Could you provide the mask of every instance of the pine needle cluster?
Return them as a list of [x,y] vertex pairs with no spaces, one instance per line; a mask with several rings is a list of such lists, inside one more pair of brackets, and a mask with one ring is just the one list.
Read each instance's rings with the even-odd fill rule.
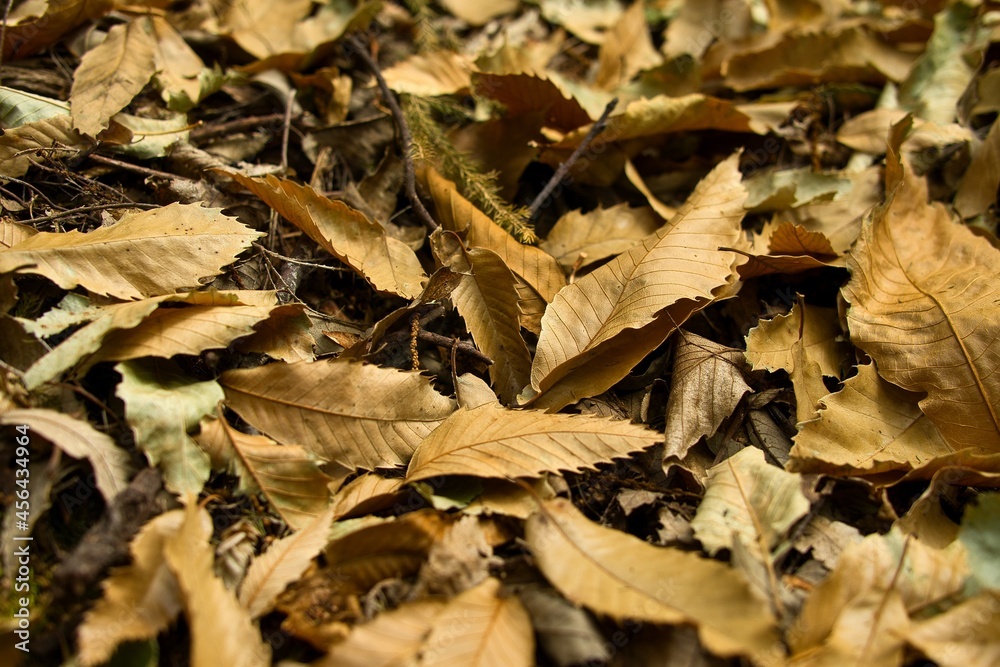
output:
[[455,182],[460,192],[488,216],[522,243],[533,243],[538,240],[528,221],[529,216],[526,208],[513,206],[500,195],[496,171],[486,172],[467,154],[459,150],[447,137],[444,130],[434,117],[435,112],[454,117],[465,112],[458,107],[442,101],[413,95],[403,96],[403,109],[413,140],[414,158],[433,162],[445,177]]

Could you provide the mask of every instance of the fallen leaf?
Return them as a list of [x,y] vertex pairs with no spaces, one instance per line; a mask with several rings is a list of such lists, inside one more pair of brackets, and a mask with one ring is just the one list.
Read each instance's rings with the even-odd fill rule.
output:
[[877,667],[897,667],[903,664],[904,641],[910,626],[909,609],[917,609],[957,594],[961,591],[968,573],[963,551],[959,545],[943,550],[932,549],[894,530],[886,536],[874,534],[844,550],[833,573],[814,589],[788,634],[792,665],[862,664]]
[[5,411],[0,417],[0,424],[13,425],[25,425],[73,458],[86,458],[92,465],[96,486],[108,504],[116,495],[126,487],[131,470],[129,453],[118,446],[112,438],[94,428],[88,423],[49,409],[34,408]]
[[1000,183],[1000,123],[995,120],[984,141],[976,147],[972,159],[956,194],[954,204],[957,211],[966,219],[983,213],[997,200],[996,194]]
[[27,19],[5,26],[5,39],[2,45],[4,62],[9,62],[35,53],[56,42],[62,35],[87,22],[104,15],[112,10],[116,4],[111,0],[49,0],[44,5],[44,10],[40,13],[32,13]]
[[350,361],[320,361],[315,363],[273,364],[254,369],[225,371],[220,378],[228,405],[254,426],[281,442],[299,444],[324,458],[350,468],[374,469],[396,466],[407,462],[416,446],[454,410],[454,403],[434,390],[428,379],[416,373],[408,373]]
[[235,180],[297,226],[319,245],[356,271],[378,290],[412,299],[418,296],[427,277],[412,249],[401,242],[387,235],[383,227],[344,203],[323,197],[312,188],[270,175],[263,177],[251,178],[235,172],[221,172]]
[[[185,375],[176,364],[167,360],[137,360],[118,363],[114,369],[123,377],[114,392],[125,404],[125,416],[135,435],[137,447],[145,453],[150,464],[162,468],[166,487],[176,494],[199,493],[210,474],[209,458],[189,435],[197,426],[202,417],[215,412],[216,404],[224,398],[220,385],[214,380],[199,382]],[[171,406],[169,410],[164,410],[165,405]]]
[[843,389],[821,399],[818,419],[801,425],[790,454],[789,470],[837,475],[851,474],[856,475],[880,473],[892,470],[908,470],[954,451],[945,443],[934,424],[918,409],[918,396],[902,390],[879,377],[872,364],[859,366],[857,375],[844,381]]
[[74,129],[84,134],[95,137],[107,127],[112,116],[126,107],[151,79],[156,70],[155,57],[156,42],[151,33],[151,25],[146,18],[136,18],[125,24],[112,26],[103,42],[86,53],[74,73],[73,84],[70,94],[70,108]]
[[[114,226],[100,228],[85,234],[75,230],[67,233],[41,232],[0,254],[0,273],[18,272],[42,275],[66,290],[81,286],[95,293],[125,299],[135,299],[172,293],[180,289],[197,286],[202,278],[215,276],[254,240],[263,235],[249,229],[232,218],[221,214],[221,209],[203,208],[197,205],[171,204],[161,208],[123,216]],[[172,261],[164,262],[163,257],[170,257]]]
[[442,475],[468,475],[499,478],[518,477],[539,477],[543,472],[576,471],[593,467],[598,463],[607,462],[655,444],[661,438],[658,433],[641,425],[584,415],[547,414],[523,410],[512,410],[495,405],[487,404],[471,410],[462,408],[451,415],[418,445],[408,469],[407,483]]
[[467,246],[474,248],[485,248],[496,253],[518,279],[517,287],[521,310],[521,325],[530,330],[538,332],[537,324],[546,306],[565,283],[565,278],[555,259],[539,248],[522,244],[459,194],[454,183],[446,179],[432,168],[428,167],[421,172],[436,206],[436,211],[444,228],[459,233],[467,231]]
[[183,596],[185,612],[191,634],[191,667],[207,667],[220,664],[263,667],[271,664],[271,646],[263,641],[249,614],[214,573],[214,552],[210,541],[213,525],[210,515],[189,496],[189,504],[183,511],[183,520],[176,534],[165,539],[164,554],[168,566],[173,573]]
[[132,563],[113,571],[103,583],[103,595],[87,613],[77,630],[78,660],[83,667],[100,665],[108,661],[122,642],[154,638],[171,624],[183,608],[181,591],[174,575],[168,567],[164,553],[164,545],[177,534],[185,518],[184,510],[174,510],[156,517],[143,526],[130,545]]
[[441,50],[428,53],[418,53],[383,71],[383,75],[391,90],[402,93],[424,96],[433,96],[464,93],[468,91],[471,85],[471,75],[474,67],[470,59],[452,51]]
[[[596,395],[620,380],[643,356],[657,346],[699,306],[703,307],[734,282],[735,266],[743,260],[737,255],[718,248],[739,246],[743,238],[741,224],[745,194],[737,167],[737,155],[733,155],[705,177],[679,212],[668,224],[620,256],[562,289],[545,312],[531,374],[531,390],[554,395],[544,403],[547,409],[556,410],[580,398]],[[659,318],[667,332],[650,336],[643,346],[629,344],[625,350],[615,350],[620,358],[602,359],[602,353],[622,333],[652,325]]]
[[326,546],[330,538],[330,528],[333,518],[332,508],[317,516],[300,530],[274,543],[262,554],[253,560],[239,589],[239,601],[253,619],[262,616],[272,608],[277,597],[290,583],[299,579],[311,562]]
[[683,332],[675,348],[672,385],[666,410],[663,459],[672,456],[682,459],[690,448],[696,444],[700,438],[713,435],[724,420],[731,415],[745,394],[752,390],[745,382],[741,368],[742,360],[740,351],[722,346],[694,334]]
[[632,536],[591,523],[565,498],[548,501],[526,523],[526,538],[538,567],[549,581],[567,598],[596,612],[618,619],[628,618],[666,624],[691,624],[697,627],[699,637],[708,651],[721,656],[745,655],[763,664],[776,664],[782,653],[774,619],[766,605],[753,596],[749,586],[739,573],[726,565],[678,549],[655,547]]
[[314,667],[416,667],[424,664],[418,659],[429,631],[433,628],[446,605],[443,600],[425,599],[405,603],[394,609],[379,614],[370,622],[356,626],[345,640],[333,646],[326,656],[313,663]]
[[1000,661],[1000,593],[991,590],[982,592],[933,617],[911,624],[906,637],[907,641],[940,667],[988,667]]
[[89,145],[93,142],[72,128],[72,121],[68,113],[47,118],[6,130],[0,138],[0,179],[18,178],[26,174],[33,163],[43,161],[47,150],[60,149],[72,151]]
[[517,395],[530,378],[531,359],[528,349],[520,333],[518,297],[514,275],[495,252],[482,248],[465,248],[453,234],[430,239],[437,257],[454,272],[464,274],[450,296],[479,349],[494,362],[489,368],[490,377],[501,400],[508,405],[515,403]]
[[[929,394],[918,404],[953,448],[973,446],[1000,452],[1000,356],[990,353],[1000,337],[995,327],[983,324],[992,321],[992,302],[997,301],[998,287],[989,277],[1000,272],[1000,251],[955,220],[941,204],[928,204],[926,184],[894,155],[886,159],[903,172],[896,181],[886,174],[892,190],[885,205],[876,209],[865,221],[862,232],[847,262],[852,280],[841,290],[850,307],[846,315],[852,341],[875,359],[880,376],[907,390]],[[928,247],[940,249],[937,253],[927,252]]]
[[212,459],[213,468],[228,470],[240,478],[239,490],[248,495],[263,493],[271,505],[293,530],[300,530],[311,524],[330,504],[328,484],[332,480],[319,469],[323,461],[299,445],[279,445],[265,436],[245,434],[232,428],[224,419],[202,420],[201,433],[194,438]]
[[553,256],[565,270],[578,269],[626,251],[656,230],[659,224],[651,208],[634,208],[625,203],[608,208],[598,208],[584,214],[578,209],[561,216],[540,246],[544,250]]
[[766,462],[762,451],[753,447],[747,447],[709,470],[705,495],[691,524],[696,536],[712,556],[724,549],[733,549],[738,540],[758,559],[771,561],[771,551],[797,521],[806,515],[811,505],[803,492],[801,475],[787,472]]
[[488,578],[479,585],[454,597],[436,617],[422,649],[420,665],[459,665],[471,667],[529,667],[535,664],[534,638],[528,613],[516,597],[500,597],[499,592],[501,584],[498,579]]

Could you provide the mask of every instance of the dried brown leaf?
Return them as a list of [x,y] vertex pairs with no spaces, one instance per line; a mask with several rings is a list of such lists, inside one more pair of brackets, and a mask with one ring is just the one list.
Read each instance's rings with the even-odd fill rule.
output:
[[112,116],[126,107],[151,79],[156,70],[155,57],[156,42],[151,33],[151,26],[146,18],[136,18],[127,23],[114,26],[110,29],[105,40],[84,55],[74,75],[73,85],[70,94],[70,108],[74,128],[82,133],[95,137],[107,127]]
[[918,408],[918,396],[902,390],[879,377],[872,364],[858,366],[858,375],[845,381],[842,390],[822,398],[818,419],[801,425],[791,452],[790,469],[805,472],[831,474],[869,474],[897,470],[905,471],[952,452],[934,425]]
[[679,339],[675,350],[672,385],[666,410],[664,458],[672,456],[682,459],[686,453],[700,438],[713,435],[724,420],[731,415],[744,395],[752,389],[745,382],[741,369],[742,356],[739,350],[728,348],[694,334],[686,333]]
[[221,214],[221,209],[202,208],[198,205],[171,204],[161,208],[123,216],[115,225],[84,234],[75,230],[67,233],[39,233],[0,254],[0,273],[16,272],[42,275],[66,290],[81,286],[95,293],[128,300],[172,293],[182,288],[198,286],[200,279],[214,276],[262,234],[251,230],[232,218]]
[[167,566],[164,553],[165,543],[175,537],[185,518],[183,510],[175,510],[156,517],[143,526],[130,545],[132,564],[114,571],[103,584],[103,596],[87,613],[77,630],[78,660],[85,667],[102,664],[111,658],[117,646],[122,642],[153,638],[171,624],[183,608],[181,591],[174,575]]
[[333,519],[333,508],[317,516],[300,530],[274,543],[262,554],[252,561],[239,590],[239,601],[247,610],[251,618],[258,618],[269,611],[280,593],[292,582],[299,579],[310,563],[326,546],[330,538],[330,526]]
[[226,392],[227,404],[253,425],[281,442],[299,444],[328,460],[334,461],[350,469],[392,467],[407,462],[417,444],[454,410],[454,403],[435,391],[428,379],[416,373],[402,372],[357,362],[340,360],[289,364],[277,363],[254,369],[226,371],[219,379]]
[[168,566],[175,576],[183,596],[185,612],[191,634],[191,667],[208,667],[221,664],[251,667],[265,667],[271,664],[271,646],[263,641],[249,614],[214,573],[214,550],[210,542],[213,524],[210,515],[189,496],[188,505],[183,511],[183,520],[176,534],[165,540],[164,555]]
[[517,289],[522,312],[521,325],[530,330],[538,332],[537,324],[546,306],[565,283],[565,278],[555,259],[539,248],[522,244],[459,194],[454,183],[446,179],[430,166],[421,171],[435,204],[437,213],[444,228],[451,231],[460,232],[466,231],[468,247],[492,250],[503,260],[518,279]]
[[411,482],[441,475],[468,475],[497,478],[520,477],[537,477],[546,472],[571,471],[594,468],[596,464],[610,461],[651,446],[660,440],[660,434],[643,426],[594,416],[539,413],[535,411],[512,410],[488,403],[472,410],[462,408],[451,415],[417,447],[408,469],[407,481]]
[[86,458],[92,465],[96,485],[106,502],[110,503],[115,496],[126,487],[131,468],[129,454],[110,437],[94,428],[88,423],[52,410],[38,408],[10,410],[0,415],[0,424],[29,426],[31,430],[49,441],[74,458]]
[[360,212],[341,202],[325,198],[311,187],[273,176],[251,178],[235,172],[223,172],[238,182],[307,234],[312,240],[356,271],[378,290],[412,299],[418,296],[427,277],[412,249],[388,235],[383,227]]
[[437,257],[454,272],[463,274],[462,279],[452,292],[450,298],[462,316],[477,346],[494,362],[489,368],[490,377],[501,400],[508,405],[515,403],[517,395],[530,378],[531,358],[527,347],[520,333],[518,298],[515,277],[500,257],[492,251],[484,248],[464,248],[452,234],[432,239]]
[[928,204],[927,185],[892,153],[887,159],[887,181],[892,190],[886,203],[866,218],[859,240],[847,260],[852,279],[841,291],[850,305],[847,316],[852,341],[875,359],[880,376],[907,390],[929,394],[918,404],[952,447],[983,447],[1000,452],[1000,330],[994,325],[1000,289],[993,277],[1000,273],[1000,251],[954,219],[941,204]]
[[549,581],[569,600],[616,619],[630,618],[668,624],[691,624],[697,627],[700,639],[708,650],[720,656],[746,655],[763,664],[777,664],[783,653],[773,617],[765,604],[754,597],[748,584],[737,571],[724,564],[676,549],[656,547],[627,534],[592,523],[565,499],[549,501],[526,523],[526,538],[539,568]]
[[571,211],[560,218],[539,247],[554,256],[564,269],[582,268],[599,261],[626,251],[654,232],[660,224],[650,207],[634,208],[625,203],[605,209],[601,207],[583,214],[580,210]]
[[[543,395],[538,404],[554,411],[580,398],[597,395],[621,379],[643,356],[658,345],[697,308],[707,305],[735,283],[735,266],[743,261],[736,253],[718,249],[743,245],[742,218],[746,192],[741,183],[735,154],[706,176],[670,223],[615,259],[561,290],[545,312],[531,376],[531,390]],[[646,340],[631,340],[642,335]]]

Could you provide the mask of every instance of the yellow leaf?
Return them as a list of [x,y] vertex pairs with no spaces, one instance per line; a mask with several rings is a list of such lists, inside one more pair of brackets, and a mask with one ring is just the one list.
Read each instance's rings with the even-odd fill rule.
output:
[[532,667],[535,663],[534,639],[530,619],[525,608],[516,597],[499,597],[500,581],[489,577],[479,585],[456,596],[437,616],[421,651],[421,664],[430,667]]
[[[623,377],[643,356],[657,346],[696,309],[713,301],[736,281],[735,266],[743,260],[735,253],[718,249],[744,245],[741,225],[745,195],[737,165],[738,155],[733,155],[704,178],[678,213],[668,224],[608,263],[561,290],[545,312],[531,376],[531,389],[540,393],[550,392],[555,396],[540,403],[552,411],[579,399],[603,392]],[[659,319],[658,326],[649,328],[647,340],[613,348],[616,336],[630,333],[637,336]]]
[[593,263],[626,251],[655,231],[659,225],[652,209],[647,207],[633,208],[626,204],[621,204],[605,209],[600,207],[584,214],[579,210],[571,211],[560,218],[539,247],[554,256],[565,270],[585,267]]
[[417,667],[419,654],[430,631],[434,626],[446,603],[436,599],[426,599],[404,603],[395,609],[381,613],[371,622],[356,626],[346,640],[333,646],[327,655],[314,663],[312,667]]
[[613,90],[628,83],[635,75],[644,70],[652,69],[661,63],[663,59],[653,45],[650,35],[650,27],[646,19],[646,11],[644,3],[634,3],[626,10],[613,28],[609,30],[600,48],[598,55],[598,69],[593,80],[597,87],[606,90]]
[[[850,305],[847,317],[851,340],[874,359],[881,377],[909,391],[928,393],[918,404],[953,448],[981,447],[1000,452],[1000,329],[996,324],[1000,287],[994,277],[1000,274],[1000,251],[953,219],[942,204],[928,204],[927,185],[892,153],[887,158],[887,182],[894,189],[886,204],[878,208],[865,220],[860,237],[847,260],[852,279],[841,291]],[[903,167],[898,182],[892,179]]]
[[565,283],[565,278],[555,259],[539,248],[522,244],[459,194],[454,183],[446,179],[431,167],[426,167],[422,173],[435,204],[437,214],[443,227],[449,231],[462,232],[467,230],[467,246],[491,250],[498,255],[518,279],[517,288],[522,312],[521,325],[530,330],[538,332],[537,323],[546,306]]
[[619,458],[653,445],[661,439],[659,433],[645,427],[624,421],[581,415],[546,414],[533,411],[507,409],[494,404],[487,404],[471,410],[462,408],[450,416],[418,446],[408,468],[407,481],[410,482],[440,475],[469,475],[500,478],[515,477],[537,477],[546,472],[577,471]]
[[418,53],[385,70],[383,74],[390,88],[401,93],[425,96],[434,96],[459,93],[467,93],[471,85],[471,73],[474,66],[469,58],[454,52],[441,50],[427,53]]
[[745,448],[709,470],[706,493],[691,524],[696,536],[710,554],[714,555],[722,549],[733,549],[737,541],[742,541],[758,559],[771,559],[770,551],[787,533],[793,524],[809,512],[810,503],[803,493],[801,477],[766,462],[762,451],[752,446]]
[[251,178],[235,172],[222,172],[234,179],[303,231],[314,241],[360,274],[377,290],[413,299],[418,296],[427,277],[412,249],[400,241],[387,235],[383,227],[342,202],[326,199],[311,187],[269,175],[262,178]]
[[248,494],[263,493],[271,505],[293,530],[304,529],[329,506],[329,483],[331,479],[320,470],[322,461],[309,451],[298,445],[279,445],[267,437],[242,433],[232,428],[223,419],[203,420],[201,432],[195,439],[213,459],[213,467],[229,469],[240,477],[240,491]]
[[937,616],[912,624],[906,640],[941,667],[989,667],[1000,664],[1000,592],[986,590]]
[[89,145],[92,142],[73,129],[71,117],[67,114],[54,116],[6,130],[0,138],[0,178],[18,178],[24,175],[36,160],[36,156],[47,154],[42,149],[51,149],[55,147],[66,147],[71,150]]
[[903,664],[904,639],[911,625],[907,610],[918,610],[961,593],[969,572],[964,551],[958,541],[945,550],[933,549],[912,538],[904,538],[896,529],[885,536],[875,534],[847,547],[842,553],[832,574],[813,590],[788,634],[789,643],[793,653],[789,661],[796,666],[861,665],[876,667],[897,667]]
[[330,526],[333,519],[332,508],[316,517],[302,529],[274,543],[262,554],[252,561],[239,590],[239,601],[247,610],[251,618],[258,618],[270,610],[279,594],[293,581],[298,580],[310,563],[328,543],[330,538]]
[[531,359],[528,349],[520,333],[518,300],[514,275],[497,254],[484,248],[464,249],[451,234],[432,237],[436,255],[453,271],[463,274],[461,280],[451,293],[450,298],[462,316],[476,344],[494,363],[489,368],[490,377],[501,400],[508,405],[516,402],[516,396],[530,378]]
[[78,660],[83,667],[103,664],[113,656],[116,647],[122,642],[152,638],[168,627],[182,609],[181,593],[176,578],[167,566],[164,554],[165,543],[176,535],[184,519],[183,510],[174,510],[156,517],[143,526],[130,545],[132,564],[113,571],[103,585],[103,596],[87,613],[77,630]]
[[177,533],[166,540],[164,551],[167,564],[174,575],[183,594],[184,606],[191,634],[190,664],[194,667],[211,667],[221,665],[238,665],[248,667],[265,667],[271,665],[271,648],[262,639],[250,616],[214,572],[214,551],[210,541],[212,533],[212,520],[208,513],[188,495],[188,505],[183,512],[183,521]]
[[170,204],[166,207],[124,216],[117,224],[84,234],[75,230],[67,233],[39,233],[0,254],[0,273],[18,272],[42,275],[66,290],[81,286],[95,293],[125,299],[134,299],[172,293],[182,288],[198,286],[200,278],[215,276],[254,240],[263,235],[249,229],[232,218],[221,214],[221,209],[203,208],[197,205]]
[[350,469],[392,467],[408,461],[416,445],[454,410],[454,403],[434,390],[428,379],[416,373],[409,373],[343,360],[291,364],[277,363],[250,370],[227,371],[219,378],[226,392],[226,403],[253,425],[281,442],[299,444],[328,460],[335,461]]
[[57,446],[67,454],[75,458],[87,458],[91,463],[97,488],[108,503],[127,486],[131,466],[129,453],[118,446],[111,437],[95,429],[88,423],[50,409],[28,409],[10,410],[0,416],[0,423],[10,425],[27,425],[34,432]]
[[156,43],[149,31],[148,22],[145,18],[136,18],[125,24],[116,25],[110,29],[105,40],[84,55],[74,75],[73,85],[70,94],[70,108],[74,128],[82,133],[95,137],[108,126],[111,117],[126,107],[148,82],[156,71],[155,58]]
[[700,639],[708,650],[720,656],[746,655],[763,664],[776,664],[783,654],[774,619],[765,603],[754,597],[747,583],[738,572],[725,564],[676,549],[656,547],[627,534],[592,523],[564,498],[547,502],[526,524],[526,538],[539,568],[546,577],[565,597],[594,611],[620,620],[628,618],[668,624],[691,624],[697,627]]
[[858,366],[858,375],[845,381],[842,390],[822,398],[818,419],[801,425],[791,452],[790,469],[802,472],[833,474],[869,474],[897,470],[906,471],[954,451],[944,441],[933,424],[917,407],[918,396],[904,391],[880,378],[872,364]]

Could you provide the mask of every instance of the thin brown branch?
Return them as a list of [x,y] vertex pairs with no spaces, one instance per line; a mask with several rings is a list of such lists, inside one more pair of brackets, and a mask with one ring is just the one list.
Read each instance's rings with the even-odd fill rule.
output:
[[150,209],[159,208],[158,205],[153,204],[130,202],[122,202],[109,204],[86,206],[67,210],[46,216],[32,218],[26,222],[37,223],[48,222],[64,218],[87,214],[100,211],[123,208],[137,208]]
[[92,154],[88,156],[90,160],[103,164],[120,168],[129,171],[148,176],[170,179],[179,179],[183,177],[165,172],[144,167],[96,154]]
[[262,116],[252,116],[214,125],[202,125],[190,132],[189,141],[195,143],[222,136],[250,131],[266,126],[272,126],[283,121],[285,115],[276,113]]
[[614,98],[608,103],[599,119],[594,124],[585,136],[579,145],[566,161],[561,164],[543,189],[529,206],[529,222],[534,220],[550,196],[565,178],[572,167],[586,151],[597,135],[605,129],[610,115],[618,103],[618,98]]
[[385,102],[389,108],[398,130],[404,162],[404,179],[406,194],[418,216],[430,233],[439,228],[438,224],[431,216],[420,199],[416,191],[415,180],[415,170],[412,153],[413,145],[413,139],[401,108],[397,99],[385,80],[377,63],[360,40],[355,37],[348,41],[349,50],[359,56],[365,63],[375,78]]

